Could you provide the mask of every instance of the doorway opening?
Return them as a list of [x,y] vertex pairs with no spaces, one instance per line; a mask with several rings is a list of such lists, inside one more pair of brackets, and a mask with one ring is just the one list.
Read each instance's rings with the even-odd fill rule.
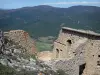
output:
[[79,75],[82,75],[84,71],[86,64],[87,63],[80,65],[79,68]]
[[56,58],[60,57],[59,56],[59,49],[56,49]]
[[70,44],[71,46],[72,42],[69,38],[69,40],[67,40],[68,44]]

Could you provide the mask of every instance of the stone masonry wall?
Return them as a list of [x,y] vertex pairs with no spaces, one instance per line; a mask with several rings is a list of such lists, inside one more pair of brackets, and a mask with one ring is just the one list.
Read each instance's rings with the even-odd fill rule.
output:
[[[60,59],[62,60],[57,59],[58,61],[57,62],[53,64],[53,67],[57,69],[61,69],[65,71],[67,73],[65,74],[72,75],[79,75],[79,65],[85,64],[86,63],[84,59],[84,52],[84,48],[78,48],[77,53],[75,54],[77,54],[74,58],[70,59]],[[82,51],[83,53],[82,53],[78,50],[82,49]]]
[[10,39],[17,43],[23,47],[29,52],[27,53],[34,54],[37,52],[34,44],[35,44],[33,40],[29,35],[28,33],[22,30],[12,30],[8,32],[5,32],[5,36],[6,36]]
[[59,50],[59,54],[57,59],[60,58],[58,59],[65,58],[69,59],[73,57],[74,57],[75,51],[76,48],[87,41],[87,40],[86,36],[85,38],[83,34],[83,36],[77,36],[74,32],[70,33],[62,33],[62,32],[61,30],[57,40],[54,42],[54,46],[53,51],[54,55],[53,53],[53,59],[56,59],[57,55],[57,48]]
[[[98,39],[91,39],[88,44],[87,44],[85,48],[86,48],[85,55],[86,66],[85,71],[83,75],[100,75],[100,38]],[[94,38],[95,38],[95,37],[94,36]]]
[[[54,60],[58,60],[57,62],[53,64],[54,68],[59,69],[61,69],[67,72],[68,75],[100,75],[100,36],[93,35],[83,34],[79,32],[78,33],[73,31],[66,31],[66,32],[61,30],[59,35],[57,39],[54,43],[53,53],[52,58]],[[81,73],[80,74],[81,70],[81,66],[84,66],[83,72]]]

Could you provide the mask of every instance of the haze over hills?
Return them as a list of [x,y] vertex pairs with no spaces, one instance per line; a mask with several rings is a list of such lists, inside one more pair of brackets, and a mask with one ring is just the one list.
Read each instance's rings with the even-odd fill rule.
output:
[[61,8],[53,7],[45,5],[39,5],[41,6],[30,7],[26,7],[18,9],[5,10],[1,9],[0,12],[0,28],[4,30],[19,29],[23,29],[29,32],[32,36],[36,37],[43,36],[56,36],[61,28],[63,26],[64,26],[80,29],[87,29],[92,30],[96,32],[100,32],[100,7],[92,6],[74,6],[67,8]]

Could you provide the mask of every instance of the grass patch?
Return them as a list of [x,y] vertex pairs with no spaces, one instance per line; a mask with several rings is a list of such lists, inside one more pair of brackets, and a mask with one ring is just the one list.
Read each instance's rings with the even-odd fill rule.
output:
[[41,52],[42,51],[52,51],[52,46],[53,44],[42,42],[38,41],[37,40],[36,45],[37,50]]

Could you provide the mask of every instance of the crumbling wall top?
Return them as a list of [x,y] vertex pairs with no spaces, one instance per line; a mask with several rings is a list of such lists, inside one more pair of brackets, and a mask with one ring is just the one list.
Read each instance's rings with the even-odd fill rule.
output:
[[92,32],[94,31],[87,30],[75,29],[67,27],[62,27],[62,30],[65,30],[63,29],[70,31],[76,32],[82,34],[84,34],[96,36],[100,36],[100,34],[98,33]]
[[26,31],[22,30],[11,30],[8,32],[4,32],[4,36],[5,36],[14,42],[17,43],[23,47],[31,54],[31,53],[35,54],[37,51],[35,47],[35,42],[34,41],[29,35]]

